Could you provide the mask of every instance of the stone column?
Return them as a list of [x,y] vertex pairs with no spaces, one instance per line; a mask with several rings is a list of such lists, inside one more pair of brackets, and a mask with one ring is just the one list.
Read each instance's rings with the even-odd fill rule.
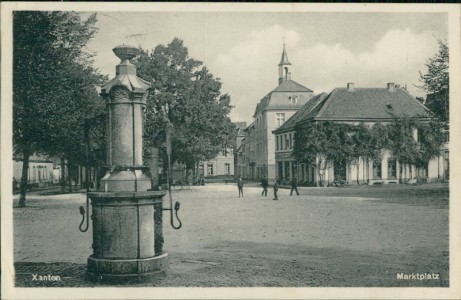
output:
[[151,180],[145,172],[147,168],[143,164],[143,109],[146,104],[146,97],[149,84],[136,76],[136,67],[129,61],[137,55],[138,50],[133,47],[123,45],[113,49],[114,53],[121,59],[121,63],[116,67],[116,77],[104,85],[101,90],[101,95],[105,98],[107,115],[106,126],[107,130],[106,135],[106,162],[108,169],[102,180],[102,190],[98,192],[88,193],[92,207],[93,243],[93,253],[88,259],[88,275],[97,280],[121,281],[125,282],[129,279],[149,278],[167,271],[167,254],[160,248],[163,243],[163,237],[161,224],[162,216],[162,198],[166,192],[151,190]]

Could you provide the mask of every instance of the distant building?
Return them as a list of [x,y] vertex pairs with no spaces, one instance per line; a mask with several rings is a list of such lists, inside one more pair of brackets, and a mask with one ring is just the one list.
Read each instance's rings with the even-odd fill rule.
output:
[[279,65],[279,71],[278,86],[259,101],[256,107],[253,117],[253,123],[244,130],[245,135],[239,152],[242,156],[241,169],[240,171],[245,178],[250,179],[258,180],[265,176],[270,180],[275,180],[276,176],[275,155],[275,140],[272,131],[278,128],[312,97],[313,91],[306,87],[292,80],[290,70],[291,64],[288,59],[284,45],[281,59]]
[[234,153],[232,148],[220,151],[220,152],[215,158],[201,163],[199,165],[199,177],[201,176],[205,178],[209,177],[222,176],[234,176]]
[[[293,155],[295,126],[301,122],[317,122],[328,121],[353,124],[363,123],[369,127],[378,122],[385,124],[390,122],[396,118],[404,117],[423,118],[428,115],[429,110],[404,89],[389,83],[386,88],[355,88],[353,83],[349,83],[346,88],[337,88],[328,94],[324,93],[314,97],[308,102],[282,126],[273,131],[276,141],[274,148],[277,167],[276,174],[277,178],[285,182],[297,177],[298,181],[314,185],[318,181],[317,174],[314,166],[297,162]],[[376,160],[367,165],[362,158],[356,165],[349,162],[329,161],[324,181],[331,182],[338,178],[343,178],[347,181],[353,183],[358,178],[360,183],[399,183],[399,163],[389,150],[382,149],[382,160]],[[407,164],[403,165],[403,181],[418,177],[430,181],[445,179],[448,166],[444,154],[429,161],[427,166],[420,168]],[[417,139],[417,131],[412,134]]]
[[[60,166],[54,163],[53,159],[49,158],[37,154],[33,154],[29,159],[29,165],[27,178],[28,180],[28,184],[34,186],[38,187],[42,187],[50,185],[55,183],[59,183],[60,177],[61,177]],[[17,157],[13,159],[13,180],[16,184],[16,188],[19,188],[19,184],[21,180],[22,176],[22,172],[23,162],[21,158]]]
[[238,158],[237,151],[241,143],[243,137],[241,132],[246,125],[246,122],[233,122],[236,128],[237,132],[237,137],[236,144],[230,147],[219,152],[219,154],[213,159],[199,163],[198,170],[198,176],[206,178],[208,177],[223,176],[234,176]]
[[234,153],[234,176],[237,177],[244,177],[245,167],[245,162],[243,150],[244,141],[245,137],[245,133],[244,131],[246,127],[246,122],[235,122],[237,132],[236,143]]

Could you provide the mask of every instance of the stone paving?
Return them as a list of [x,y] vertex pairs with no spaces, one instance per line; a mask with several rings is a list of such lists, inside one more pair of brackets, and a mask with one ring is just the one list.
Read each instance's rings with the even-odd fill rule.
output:
[[[176,231],[169,226],[169,214],[164,215],[165,250],[169,252],[170,270],[166,276],[147,282],[128,282],[121,285],[139,286],[214,287],[304,287],[439,286],[449,286],[448,219],[448,187],[443,185],[429,185],[418,187],[300,188],[300,197],[289,197],[289,190],[280,189],[278,202],[269,197],[261,197],[259,187],[246,187],[244,198],[238,198],[237,187],[219,184],[174,191],[173,197],[181,202],[180,216],[184,227]],[[85,287],[109,285],[85,280],[86,259],[91,253],[91,229],[85,233],[78,232],[79,219],[78,206],[84,204],[85,194],[30,196],[27,208],[14,208],[14,250],[17,287]],[[396,280],[397,273],[419,273],[439,273],[438,280]],[[59,280],[33,280],[39,276],[59,276]]]

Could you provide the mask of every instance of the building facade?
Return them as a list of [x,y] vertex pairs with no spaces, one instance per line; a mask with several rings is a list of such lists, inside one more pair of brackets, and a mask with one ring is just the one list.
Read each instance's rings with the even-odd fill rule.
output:
[[276,179],[275,144],[274,137],[272,131],[280,127],[300,108],[311,99],[313,95],[313,91],[292,80],[290,70],[291,66],[284,46],[281,59],[278,66],[279,70],[278,86],[258,102],[253,117],[253,123],[244,129],[245,136],[238,154],[242,156],[242,176],[248,179],[258,180],[266,176],[271,181]]
[[[34,154],[29,158],[28,179],[27,181],[29,185],[40,187],[48,186],[59,182],[61,174],[60,170],[60,166],[53,163],[53,160],[36,154]],[[13,181],[18,189],[22,176],[22,171],[23,163],[22,159],[15,158],[17,159],[13,159]]]
[[[276,173],[277,179],[285,182],[295,179],[308,185],[317,185],[320,180],[315,165],[298,163],[293,155],[294,138],[296,125],[302,122],[316,122],[329,121],[356,125],[362,123],[369,127],[377,123],[388,124],[397,118],[409,117],[424,120],[431,112],[403,88],[390,83],[384,88],[354,88],[354,83],[349,83],[346,88],[337,88],[328,94],[323,93],[314,97],[281,127],[273,131],[276,142],[275,147]],[[350,183],[369,184],[382,184],[414,181],[418,179],[426,181],[436,181],[445,180],[448,167],[444,150],[441,156],[431,159],[425,167],[417,168],[413,165],[407,164],[400,166],[398,161],[388,149],[381,149],[381,158],[368,163],[362,158],[353,163],[340,161],[327,161],[323,181],[328,184],[340,179]],[[418,134],[414,128],[413,137],[417,140]],[[443,147],[448,150],[448,144]],[[402,167],[402,174],[398,171]]]

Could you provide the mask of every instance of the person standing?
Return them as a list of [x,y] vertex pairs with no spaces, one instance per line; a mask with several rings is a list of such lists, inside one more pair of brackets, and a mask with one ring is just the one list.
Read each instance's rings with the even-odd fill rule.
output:
[[263,177],[262,182],[261,180],[261,185],[263,189],[263,190],[261,195],[263,196],[267,196],[267,194],[268,182],[267,177]]
[[278,200],[277,191],[278,193],[278,184],[277,180],[276,180],[273,186],[274,198],[273,200]]
[[241,195],[242,199],[243,197],[243,181],[241,177],[240,176],[237,183],[239,194],[239,199]]
[[293,178],[291,182],[291,187],[290,196],[292,196],[293,191],[296,191],[296,193],[299,197],[299,193],[297,187],[298,186],[297,183],[297,179],[295,178]]

